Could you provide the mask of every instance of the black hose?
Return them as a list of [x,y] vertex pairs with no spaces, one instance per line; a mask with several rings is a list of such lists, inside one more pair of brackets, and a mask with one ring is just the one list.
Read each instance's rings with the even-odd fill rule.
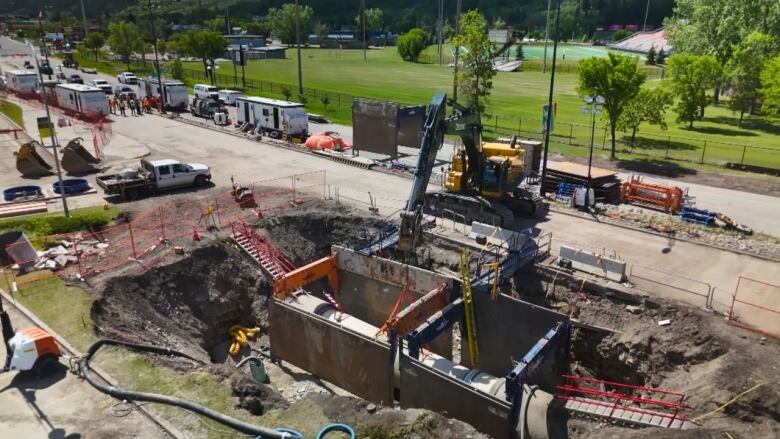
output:
[[81,358],[79,362],[81,369],[81,376],[97,390],[120,400],[152,402],[180,407],[184,409],[206,417],[243,433],[262,436],[264,438],[291,438],[290,434],[251,424],[234,418],[200,405],[171,396],[149,393],[137,392],[103,384],[97,381],[90,366],[90,362],[99,349],[105,345],[121,346],[135,350],[154,353],[162,355],[170,355],[185,358],[204,364],[203,362],[184,353],[167,348],[107,339],[100,339],[92,344]]

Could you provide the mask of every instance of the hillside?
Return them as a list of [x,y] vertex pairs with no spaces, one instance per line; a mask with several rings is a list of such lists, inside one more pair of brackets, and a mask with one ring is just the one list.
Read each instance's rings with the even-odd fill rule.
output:
[[[644,19],[646,0],[569,0],[562,21],[563,33],[574,32],[581,34],[609,24],[641,24]],[[224,15],[225,5],[229,5],[231,18],[264,16],[269,8],[281,5],[289,0],[155,0],[161,4],[161,12],[166,22],[186,24]],[[500,17],[506,22],[525,30],[540,29],[544,27],[547,0],[529,0],[522,2],[511,0],[463,0],[463,10],[478,8],[492,21]],[[438,1],[400,0],[366,0],[366,8],[381,8],[385,13],[385,27],[393,31],[404,31],[414,26],[432,27],[437,16]],[[36,15],[41,9],[54,18],[73,16],[80,19],[79,1],[70,0],[6,0],[0,3],[0,14]],[[302,4],[309,5],[314,8],[316,18],[333,26],[352,25],[359,8],[358,0],[302,0]],[[116,16],[133,19],[145,13],[135,0],[119,0],[110,2],[102,0],[84,0],[88,16],[91,21],[104,22]],[[674,0],[659,0],[652,3],[647,23],[661,23],[664,17],[671,15]],[[451,18],[454,14],[455,0],[445,0],[445,14]]]

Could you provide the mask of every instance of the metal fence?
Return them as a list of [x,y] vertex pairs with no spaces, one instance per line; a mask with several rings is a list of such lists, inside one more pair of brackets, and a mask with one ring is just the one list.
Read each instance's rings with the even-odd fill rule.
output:
[[[231,222],[261,216],[267,211],[325,198],[326,178],[324,170],[256,181],[246,186],[252,191],[252,199],[236,202],[231,191],[225,191],[212,196],[200,198],[183,197],[167,202],[162,206],[150,209],[124,222],[97,230],[48,236],[45,240],[50,245],[64,245],[51,259],[57,264],[53,267],[61,277],[87,277],[135,262],[141,271],[159,262],[173,248],[170,244],[178,241],[196,239],[198,235],[229,228]],[[36,263],[36,261],[14,261],[22,266]]]
[[744,276],[740,276],[735,289],[728,315],[728,323],[740,327],[775,338],[780,340],[780,307],[777,303],[780,299],[780,286]]
[[[637,158],[671,160],[723,166],[727,163],[765,167],[768,161],[780,160],[780,150],[771,148],[710,140],[702,137],[697,138],[639,132],[634,137],[628,132],[617,131],[616,136],[616,152],[630,155]],[[297,86],[255,79],[247,79],[242,84],[240,74],[236,77],[220,74],[214,74],[217,85],[240,87],[247,93],[275,97],[288,97],[294,100],[314,100],[319,106],[327,102],[329,107],[337,110],[351,109],[353,99],[363,97],[306,87],[302,97],[298,93]],[[543,140],[541,118],[521,117],[493,114],[483,117],[484,134],[489,137],[501,137],[517,135],[524,138]],[[550,138],[551,146],[561,148],[590,148],[591,125],[556,120],[554,131]],[[606,151],[611,149],[611,136],[607,125],[597,124],[594,137],[594,148]],[[211,81],[203,70],[186,67],[185,74],[195,81]],[[398,101],[410,105],[419,103]]]

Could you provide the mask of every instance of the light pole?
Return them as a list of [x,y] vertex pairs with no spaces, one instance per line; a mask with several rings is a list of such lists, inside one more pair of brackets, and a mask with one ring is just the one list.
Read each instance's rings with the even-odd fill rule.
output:
[[555,0],[556,4],[556,16],[552,65],[551,76],[549,89],[548,108],[548,116],[546,120],[545,127],[544,146],[540,192],[541,197],[545,195],[545,186],[547,171],[547,165],[549,145],[549,140],[554,109],[553,102],[555,71],[556,64],[559,27],[560,10],[563,0]]
[[88,31],[87,21],[86,16],[84,2],[84,0],[80,0],[81,11],[82,15],[83,25],[84,38],[86,38]]
[[58,180],[60,189],[60,193],[63,205],[64,214],[66,218],[70,218],[69,208],[67,202],[66,192],[63,183],[62,175],[58,153],[58,144],[55,132],[54,125],[51,120],[51,115],[48,100],[49,102],[49,94],[43,84],[43,75],[41,72],[39,59],[31,42],[28,42],[35,61],[43,91],[44,104],[50,137],[52,142],[52,146]]
[[[453,88],[453,101],[457,101],[458,80],[457,76],[458,72],[459,54],[459,45],[456,44],[455,48],[454,57],[454,65]],[[455,35],[457,38],[460,34],[460,26],[461,4],[461,0],[457,0],[456,6],[455,27]]]
[[[163,114],[165,114],[165,101],[166,103],[165,87],[161,78],[159,57],[158,55],[156,31],[155,18],[152,5],[152,0],[148,0],[147,4],[150,16],[153,44],[155,59],[155,69],[159,87],[161,99],[159,105],[159,111]],[[212,77],[214,76],[212,67]]]
[[39,12],[38,16],[39,30],[41,37],[41,50],[44,56],[46,61],[47,73],[48,79],[51,80],[52,78],[52,70],[48,55],[48,49],[46,45],[45,33],[42,24],[42,17],[43,13]]
[[649,12],[650,0],[647,0],[646,8],[646,12],[645,16],[642,30],[646,32],[647,28],[646,26]]
[[367,58],[367,54],[366,21],[365,0],[361,0],[361,24],[362,28],[363,48],[363,54],[364,62]]
[[444,0],[439,0],[438,12],[437,29],[438,54],[440,67],[443,63],[443,10]]
[[601,106],[604,104],[605,100],[603,96],[598,95],[596,96],[585,96],[583,101],[587,104],[582,109],[583,114],[591,113],[591,127],[590,146],[588,167],[587,184],[585,198],[585,209],[589,209],[589,199],[591,188],[592,178],[591,174],[593,151],[595,132],[595,121],[596,116],[601,114],[602,111]]
[[300,23],[299,4],[299,0],[295,0],[295,27],[297,55],[298,84],[299,94],[301,97],[304,94],[302,78],[301,52],[300,41]]
[[547,61],[547,51],[549,27],[549,17],[551,2],[551,0],[548,0],[546,20],[545,35],[544,51],[543,60],[542,73],[546,73]]

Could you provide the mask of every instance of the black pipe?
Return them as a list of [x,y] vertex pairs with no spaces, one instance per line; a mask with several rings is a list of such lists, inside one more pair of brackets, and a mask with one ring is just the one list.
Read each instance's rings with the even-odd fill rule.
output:
[[100,339],[92,344],[79,361],[81,371],[80,375],[97,390],[120,400],[153,402],[163,404],[176,406],[206,417],[243,433],[262,436],[264,438],[290,438],[289,433],[285,433],[248,423],[223,414],[203,406],[171,396],[151,393],[137,392],[103,384],[97,381],[89,363],[99,349],[105,345],[121,346],[139,351],[155,353],[160,355],[179,356],[205,365],[205,363],[184,353],[167,348],[119,341],[107,339]]

